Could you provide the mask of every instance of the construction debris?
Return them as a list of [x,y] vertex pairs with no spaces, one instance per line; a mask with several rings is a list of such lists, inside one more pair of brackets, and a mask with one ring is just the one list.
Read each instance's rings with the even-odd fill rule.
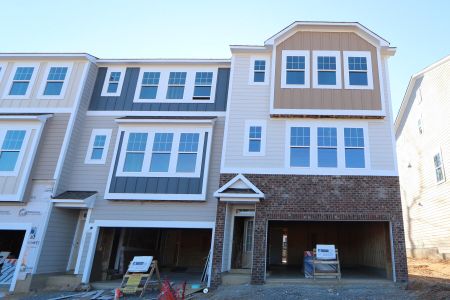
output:
[[109,300],[114,298],[113,293],[113,291],[108,292],[106,296],[105,294],[104,296],[105,290],[96,290],[98,291],[93,291],[77,293],[62,296],[49,299],[47,300],[64,300],[62,299],[73,300],[75,299],[80,300],[89,300],[87,299],[96,300]]

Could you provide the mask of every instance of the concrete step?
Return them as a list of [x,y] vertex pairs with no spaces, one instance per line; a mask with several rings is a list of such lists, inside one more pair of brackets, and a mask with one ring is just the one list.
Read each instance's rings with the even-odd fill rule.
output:
[[229,274],[251,274],[251,269],[231,269],[229,272]]
[[251,275],[249,274],[242,274],[236,273],[238,274],[228,273],[224,273],[222,276],[222,285],[238,285],[249,284],[251,280]]

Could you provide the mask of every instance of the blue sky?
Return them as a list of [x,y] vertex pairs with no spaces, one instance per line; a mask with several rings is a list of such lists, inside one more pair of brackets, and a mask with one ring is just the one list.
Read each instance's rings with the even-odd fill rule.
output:
[[92,0],[66,0],[62,1],[38,0],[2,0],[1,11],[2,18],[0,52],[87,52],[102,58],[230,58],[229,44],[261,44],[269,37],[295,20],[322,21],[358,21],[386,39],[399,50],[390,62],[390,72],[393,107],[396,114],[411,75],[450,53],[450,1],[438,0],[419,1],[415,0],[406,1],[384,0],[362,1],[329,0],[265,1],[247,1],[243,0],[209,1]]

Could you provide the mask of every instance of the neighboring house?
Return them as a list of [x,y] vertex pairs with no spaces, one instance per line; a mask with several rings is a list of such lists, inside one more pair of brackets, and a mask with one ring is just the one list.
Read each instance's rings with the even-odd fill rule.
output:
[[405,232],[406,247],[408,255],[414,257],[450,258],[450,184],[448,180],[450,165],[450,121],[449,117],[450,105],[450,55],[412,76],[395,122],[398,160]]
[[337,23],[295,22],[267,40],[263,46],[232,46],[231,74],[220,179],[221,188],[214,193],[219,199],[217,214],[213,266],[213,283],[217,284],[230,273],[236,272],[241,276],[248,269],[253,283],[260,284],[277,278],[281,280],[304,277],[302,272],[304,251],[311,250],[318,244],[335,244],[339,251],[343,278],[373,276],[403,282],[408,279],[399,183],[396,161],[387,59],[396,53],[388,42],[358,23]]
[[80,215],[75,243],[79,245],[73,252],[71,263],[74,271],[85,283],[115,279],[124,274],[131,259],[136,255],[152,255],[159,263],[162,274],[178,270],[194,277],[199,282],[213,242],[217,204],[217,199],[212,195],[219,187],[219,174],[230,69],[230,60],[135,60],[131,59],[117,60],[100,59],[95,62],[98,70],[89,106],[83,112],[72,140],[57,190],[57,198],[65,199],[66,207],[71,207],[74,215]]
[[[45,273],[65,271],[72,244],[73,236],[60,234],[71,229],[59,226],[67,224],[65,219],[68,212],[52,204],[52,196],[57,188],[60,175],[68,150],[68,145],[77,119],[79,107],[88,104],[89,86],[85,84],[92,72],[92,56],[84,54],[17,54],[0,54],[0,251],[9,252],[8,266],[4,266],[0,280],[4,282],[0,287],[11,291],[28,290],[33,278]],[[48,241],[59,239],[59,247],[48,247]]]

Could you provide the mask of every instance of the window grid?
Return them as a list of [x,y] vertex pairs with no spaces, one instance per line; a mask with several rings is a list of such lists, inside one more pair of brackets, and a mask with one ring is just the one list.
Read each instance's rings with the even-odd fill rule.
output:
[[262,136],[262,127],[260,126],[250,126],[249,131],[249,144],[248,151],[251,152],[260,152],[261,150]]
[[170,72],[169,76],[167,93],[166,98],[169,99],[183,99],[185,83],[186,81],[187,72]]
[[194,91],[194,94],[193,99],[210,99],[211,93],[212,82],[213,76],[213,72],[196,72]]
[[150,172],[167,172],[169,168],[170,161],[170,157],[172,149],[173,138],[174,134],[172,133],[155,133],[153,145],[152,150],[152,156],[150,164]]
[[331,127],[317,127],[317,135],[318,157],[318,167],[337,167],[337,128]]
[[368,84],[368,73],[367,58],[365,57],[361,57],[352,56],[348,57],[349,79],[349,84],[352,85],[356,85],[367,86]]
[[344,138],[345,154],[346,168],[365,168],[365,158],[364,147],[365,147],[364,140],[364,134],[362,128],[344,128]]
[[194,172],[196,168],[197,156],[199,140],[199,133],[181,133],[180,138],[178,153],[178,158],[176,170],[178,172]]
[[67,67],[51,67],[49,73],[47,77],[47,82],[44,91],[43,95],[60,95],[61,93],[64,82],[68,69]]
[[106,135],[96,135],[94,141],[92,149],[91,158],[93,160],[101,160],[102,158],[106,140]]
[[143,75],[141,85],[141,89],[139,98],[142,99],[155,99],[157,94],[157,91],[160,79],[160,72],[144,72]]
[[317,58],[318,80],[318,84],[321,85],[335,85],[336,83],[336,57],[332,56],[318,56]]
[[14,171],[22,147],[26,132],[25,130],[7,130],[2,146],[0,153],[0,171]]
[[299,167],[309,167],[310,163],[310,127],[291,127],[290,132],[290,166]]
[[266,61],[264,60],[255,60],[254,63],[254,76],[253,81],[256,82],[263,82],[265,81]]
[[436,179],[437,183],[440,183],[445,181],[445,175],[443,166],[441,153],[440,152],[436,154],[435,154],[433,158],[434,162]]
[[143,157],[144,158],[147,140],[148,134],[146,133],[130,133],[128,138],[128,142],[126,152],[125,160],[123,170],[125,172],[142,172]]
[[117,91],[121,75],[121,72],[117,71],[114,71],[110,73],[108,86],[107,91],[107,93],[116,93]]
[[306,69],[305,56],[287,56],[286,59],[286,84],[305,84],[305,75]]
[[30,81],[34,71],[34,67],[17,67],[10,90],[9,95],[25,95],[27,92],[29,85]]

